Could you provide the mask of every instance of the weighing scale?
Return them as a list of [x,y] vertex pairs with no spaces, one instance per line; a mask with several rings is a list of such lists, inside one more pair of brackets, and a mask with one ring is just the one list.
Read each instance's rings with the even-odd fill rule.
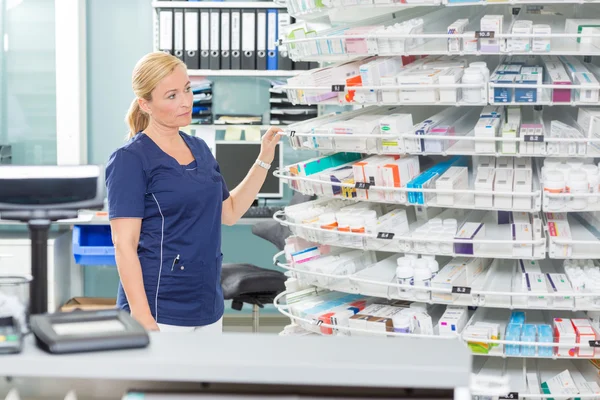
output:
[[[102,209],[104,205],[105,186],[103,168],[94,165],[72,166],[0,166],[0,219],[13,220],[27,223],[30,231],[32,264],[31,271],[33,279],[30,286],[31,329],[36,336],[38,345],[44,350],[55,353],[77,352],[140,347],[146,347],[149,342],[147,333],[128,313],[117,310],[47,314],[47,248],[48,232],[52,222],[63,219],[77,218],[79,209]],[[22,335],[18,325],[11,317],[0,324],[0,344],[0,348],[12,348],[13,352],[19,352],[22,346]]]

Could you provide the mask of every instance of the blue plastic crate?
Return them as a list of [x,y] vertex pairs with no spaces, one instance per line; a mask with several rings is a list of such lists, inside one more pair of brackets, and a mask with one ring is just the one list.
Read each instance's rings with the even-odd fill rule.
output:
[[115,252],[111,236],[111,230],[109,225],[77,225],[73,227],[73,234],[72,245],[74,258],[76,263],[82,265],[112,265],[116,267]]

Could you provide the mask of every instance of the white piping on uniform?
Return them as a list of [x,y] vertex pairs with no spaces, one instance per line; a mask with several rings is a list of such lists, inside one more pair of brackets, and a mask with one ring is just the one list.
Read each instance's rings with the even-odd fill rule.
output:
[[192,168],[186,169],[186,171],[190,171],[195,170],[198,168],[196,167]]
[[161,234],[160,257],[160,266],[157,285],[155,297],[155,317],[157,323],[158,321],[158,307],[157,309],[158,301],[158,295],[161,276],[163,264],[163,250],[164,228],[164,216],[162,213],[161,208],[154,194],[152,194],[152,198],[153,197],[157,205],[160,214],[162,219]]

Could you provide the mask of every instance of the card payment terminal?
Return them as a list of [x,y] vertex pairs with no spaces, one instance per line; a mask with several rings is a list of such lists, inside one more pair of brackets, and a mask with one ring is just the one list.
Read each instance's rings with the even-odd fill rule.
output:
[[21,329],[19,325],[13,317],[0,317],[0,354],[17,353],[21,352],[23,344],[23,337]]

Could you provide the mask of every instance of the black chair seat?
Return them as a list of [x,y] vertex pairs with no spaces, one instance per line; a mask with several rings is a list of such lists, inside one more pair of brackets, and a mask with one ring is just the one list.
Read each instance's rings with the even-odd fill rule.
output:
[[278,271],[264,269],[251,264],[222,264],[221,283],[225,300],[234,300],[233,308],[240,310],[243,303],[257,305],[262,308],[264,304],[272,302],[275,297],[280,293],[285,290],[285,284],[286,278],[284,274]]

